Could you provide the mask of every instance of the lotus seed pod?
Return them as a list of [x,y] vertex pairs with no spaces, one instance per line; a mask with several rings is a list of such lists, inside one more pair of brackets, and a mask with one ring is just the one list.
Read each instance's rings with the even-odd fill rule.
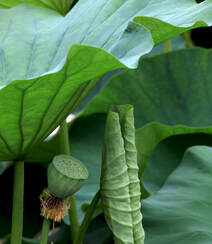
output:
[[48,168],[48,189],[51,194],[58,198],[59,198],[63,199],[73,194],[80,189],[84,182],[88,177],[88,172],[86,168],[79,160],[68,155],[58,155],[60,156],[55,156],[53,160],[50,164]]

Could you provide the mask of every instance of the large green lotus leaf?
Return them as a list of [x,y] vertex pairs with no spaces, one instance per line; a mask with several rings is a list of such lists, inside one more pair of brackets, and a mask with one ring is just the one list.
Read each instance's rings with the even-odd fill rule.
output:
[[123,105],[121,106],[117,106],[109,111],[106,124],[102,160],[102,165],[100,185],[100,192],[105,218],[107,223],[114,235],[114,241],[118,244],[130,243],[135,244],[144,244],[144,231],[142,225],[142,216],[140,212],[140,181],[138,175],[137,152],[135,144],[135,131],[134,124],[133,107],[130,105]]
[[136,131],[136,141],[138,149],[138,156],[143,168],[145,167],[146,163],[154,148],[159,142],[173,135],[193,133],[212,133],[211,123],[212,117],[210,110],[210,97],[212,73],[210,68],[210,64],[212,60],[212,52],[198,48],[187,50],[182,50],[149,58],[143,60],[142,64],[137,70],[125,71],[113,77],[87,107],[83,114],[101,113],[106,112],[111,105],[126,103],[132,104],[135,108],[135,123],[137,128],[142,127]]
[[[147,155],[148,159],[148,163],[146,168],[142,176],[142,182],[146,190],[151,194],[153,194],[159,190],[163,185],[169,175],[177,168],[181,161],[184,153],[187,148],[196,145],[207,145],[212,146],[212,139],[211,130],[205,130],[205,133],[183,134],[177,134],[174,136],[169,137],[159,142],[151,154]],[[188,133],[192,133],[191,129]],[[147,195],[143,195],[144,199]],[[198,131],[201,132],[201,129]]]
[[177,168],[181,161],[184,153],[186,149],[192,146],[199,145],[203,145],[212,146],[212,135],[207,134],[203,133],[197,133],[193,134],[188,134],[171,136],[164,140],[159,143],[153,151],[151,155],[146,168],[142,177],[142,182],[148,192],[144,191],[141,198],[145,198],[152,194],[156,193],[164,184],[169,175]]
[[[210,67],[212,59],[212,51],[201,48],[194,48],[190,49],[180,50],[143,59],[137,70],[126,70],[112,77],[98,94],[88,105],[83,112],[83,116],[95,113],[106,113],[111,105],[126,103],[132,104],[135,108],[135,122],[136,128],[147,126],[148,123],[155,123],[151,126],[166,126],[184,125],[185,130],[188,126],[195,127],[207,127],[211,125],[212,115],[209,107],[212,73]],[[180,132],[181,126],[174,129]]]
[[[136,131],[136,142],[138,153],[138,160],[140,164],[140,173],[143,174],[142,183],[145,188],[149,193],[153,193],[161,187],[168,176],[176,167],[178,164],[180,159],[180,155],[177,155],[176,160],[173,164],[168,164],[170,162],[164,161],[163,152],[161,146],[157,149],[157,145],[161,142],[167,138],[178,135],[186,135],[193,134],[195,135],[201,133],[204,135],[208,134],[211,135],[212,133],[212,127],[204,127],[205,121],[203,117],[203,127],[184,126],[184,125],[169,126],[158,123],[150,123]],[[157,167],[161,169],[159,170],[164,170],[162,178],[159,176],[157,170],[154,169]],[[195,139],[190,145],[200,144],[197,141],[201,139],[198,136],[195,144]],[[180,145],[182,146],[186,140],[181,139]],[[171,151],[167,151],[165,155],[166,159],[167,154],[171,154]],[[183,150],[181,147],[182,153],[186,148],[186,144]],[[167,148],[172,146],[168,143]],[[156,148],[159,152],[155,153]],[[208,142],[205,142],[205,145],[208,145]],[[157,156],[158,160],[155,160]]]
[[[3,160],[9,160],[23,156],[36,144],[44,140],[47,135],[76,107],[92,88],[96,83],[95,77],[101,74],[121,65],[114,57],[97,48],[76,45],[71,48],[70,54],[65,65],[59,72],[28,80],[15,81],[10,84],[0,91],[0,101],[4,101],[0,105],[1,118],[0,123],[0,158]],[[89,80],[85,82],[85,76]],[[79,65],[82,61],[84,65]]]
[[[108,30],[104,24],[111,25],[109,17],[117,14],[117,8],[105,9],[106,20],[103,22],[97,19],[96,14],[100,8],[98,4],[94,9],[87,20],[83,22],[79,17],[88,7],[87,3],[80,3],[65,18],[55,12],[46,9],[36,8],[29,5],[21,5],[8,10],[0,10],[0,29],[1,33],[0,48],[0,83],[3,87],[0,92],[0,110],[1,114],[0,129],[0,160],[8,160],[22,158],[36,144],[42,141],[83,99],[95,85],[99,79],[95,79],[107,72],[119,68],[134,67],[142,53],[141,46],[145,47],[145,53],[152,48],[151,36],[146,29],[133,22],[129,23],[129,14],[125,19],[124,23],[120,26],[123,20],[120,16],[117,20],[119,28],[113,26]],[[78,31],[78,26],[81,26],[81,31]],[[70,47],[69,55],[65,58]]]
[[48,8],[55,10],[64,15],[69,11],[71,6],[73,2],[73,0],[10,0],[4,1],[6,0],[0,0],[0,8],[10,8],[15,6],[19,4],[25,3],[34,5],[39,7]]
[[[159,21],[168,21],[173,24],[176,20],[176,25],[193,25],[197,21],[203,19],[208,25],[212,25],[212,19],[209,14],[212,8],[211,3],[212,0],[208,0],[200,4],[195,3],[195,1],[191,0],[172,1],[169,6],[165,0],[139,1],[141,0],[115,1],[98,0],[94,2],[91,0],[81,0],[72,9],[67,16],[63,17],[55,12],[47,9],[38,8],[28,5],[20,5],[8,10],[0,10],[1,50],[0,58],[1,62],[1,85],[5,85],[12,80],[17,79],[25,79],[34,77],[49,71],[55,68],[60,70],[61,62],[72,44],[82,44],[94,46],[102,48],[117,57],[127,66],[135,68],[138,60],[142,54],[148,53],[153,47],[149,31],[140,25],[130,22],[137,16],[147,16],[151,15],[155,18],[150,18],[153,23]],[[181,22],[185,15],[185,11],[192,11],[193,17],[190,24],[184,21]],[[154,32],[157,32],[158,28],[151,28],[145,25],[151,32],[154,39]],[[167,37],[161,36],[160,42],[164,41]]]
[[[119,11],[117,6],[102,9],[101,15],[96,16],[99,12],[103,4],[98,4],[92,5],[92,10],[88,16],[83,13],[88,12],[89,6],[88,2],[80,1],[70,12],[67,16],[64,17],[53,11],[47,9],[37,8],[30,5],[20,5],[8,10],[0,9],[0,52],[0,86],[3,86],[14,80],[27,79],[35,77],[48,72],[52,73],[61,69],[64,63],[64,59],[72,44],[77,44],[93,46],[103,49],[112,54],[128,67],[136,67],[138,60],[143,54],[147,53],[151,50],[153,45],[150,33],[143,27],[131,21],[131,15],[124,15],[126,8],[121,5]],[[87,57],[86,55],[80,64],[78,60],[78,66],[83,65]]]
[[212,213],[211,208],[212,204],[211,200],[212,180],[212,166],[211,162],[212,154],[212,149],[205,146],[196,146],[190,148],[186,151],[182,160],[178,167],[170,175],[161,189],[157,193],[142,201],[142,210],[144,217],[143,223],[144,223],[146,234],[145,244],[167,244],[171,243],[175,244],[210,244],[212,235],[211,224]]
[[[211,0],[207,0],[203,2],[198,5],[195,0],[174,0],[170,1],[164,0],[146,0],[145,2],[147,3],[144,9],[139,12],[139,16],[133,20],[141,24],[150,30],[155,44],[157,44],[174,36],[176,36],[190,29],[198,27],[203,26],[207,23],[211,26],[211,12],[212,2]],[[199,12],[200,9],[204,10],[203,12]]]
[[[212,5],[212,0],[207,0],[198,5],[195,0],[174,0],[167,2],[167,0],[147,0],[141,1],[137,0],[117,1],[119,0],[114,1],[98,0],[94,4],[92,0],[81,0],[78,5],[83,11],[86,10],[84,14],[86,20],[90,18],[87,13],[87,9],[93,8],[88,14],[95,13],[93,17],[95,21],[99,20],[104,22],[108,19],[107,13],[116,9],[118,13],[115,17],[125,17],[130,18],[144,26],[150,30],[155,44],[162,42],[180,34],[190,29],[203,26],[212,25],[211,13]],[[37,6],[50,8],[64,14],[68,11],[73,0],[7,0],[6,4],[4,0],[0,0],[0,7],[4,7],[8,8],[21,3],[29,3]],[[117,27],[115,23],[119,21],[113,17],[113,24]],[[100,7],[98,12],[93,11],[96,6]],[[87,7],[83,9],[84,6]]]

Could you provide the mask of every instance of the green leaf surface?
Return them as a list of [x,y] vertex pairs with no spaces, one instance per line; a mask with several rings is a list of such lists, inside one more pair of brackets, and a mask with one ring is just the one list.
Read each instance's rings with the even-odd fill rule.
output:
[[[94,46],[103,49],[112,54],[127,66],[135,68],[141,55],[148,53],[152,48],[153,45],[150,33],[143,27],[131,21],[131,15],[125,14],[126,8],[123,3],[117,6],[115,3],[102,9],[104,2],[102,0],[98,3],[90,5],[91,1],[81,1],[75,5],[68,15],[64,17],[53,11],[47,9],[37,8],[30,5],[20,5],[8,10],[0,9],[0,30],[1,36],[0,40],[1,48],[0,58],[1,62],[0,77],[0,85],[3,86],[14,80],[27,79],[42,75],[49,72],[55,72],[61,69],[63,65],[68,52],[71,46],[75,44]],[[85,56],[80,64],[78,60],[78,66],[82,66],[88,55],[84,55]],[[85,14],[92,6],[92,10],[89,15]],[[131,7],[133,12],[133,5]],[[99,13],[101,9],[101,16]]]
[[[90,0],[81,0],[79,5],[88,7],[93,7],[92,12],[96,12],[94,10],[96,6],[101,6],[101,10],[100,12],[102,15],[105,9],[109,11],[116,7],[119,13],[124,9],[124,15],[133,18],[135,17],[134,21],[144,26],[150,30],[155,44],[162,42],[180,34],[190,29],[210,25],[212,24],[211,12],[212,6],[212,0],[207,0],[202,3],[198,4],[193,0],[172,0],[171,2],[166,0],[150,0],[141,1],[137,0],[129,1],[112,1],[100,0],[96,1],[96,5]],[[28,3],[37,6],[50,8],[64,14],[69,10],[73,0],[7,0],[7,2],[0,0],[0,7],[9,8],[22,3]]]
[[135,17],[134,21],[141,24],[150,30],[155,44],[162,42],[180,34],[188,30],[198,27],[209,25],[211,25],[211,14],[212,0],[207,0],[199,4],[198,4],[193,0],[175,0],[171,1],[163,0],[151,0],[146,2],[146,7],[139,13],[139,17]]
[[144,223],[146,234],[145,244],[167,244],[171,243],[175,244],[207,244],[211,243],[211,201],[212,169],[211,159],[212,155],[212,149],[205,146],[196,146],[188,149],[184,155],[183,159],[178,167],[170,174],[163,187],[158,192],[142,202],[142,210],[144,218]]
[[[129,17],[127,15],[123,26],[117,29],[110,28],[110,31],[118,31],[119,35],[106,31],[100,21],[93,22],[95,14],[99,11],[100,6],[96,6],[94,13],[93,12],[88,20],[83,22],[79,17],[83,11],[88,10],[88,5],[81,3],[76,6],[65,18],[52,11],[45,9],[36,8],[29,5],[21,5],[8,10],[0,10],[0,28],[2,34],[0,42],[1,43],[0,64],[0,81],[2,86],[8,85],[0,90],[0,112],[2,116],[0,123],[0,156],[1,160],[9,160],[22,157],[35,145],[42,141],[85,97],[98,81],[98,77],[109,71],[126,67],[125,64],[133,67],[142,53],[141,44],[132,50],[132,46],[140,42],[142,36],[145,36],[143,45],[150,51],[152,47],[151,37],[146,29],[134,23],[130,24],[125,33],[124,30],[128,25]],[[109,24],[107,18],[116,14],[117,8],[106,11],[107,16],[105,23]],[[105,34],[101,39],[97,38],[103,31]],[[26,79],[42,75],[43,76],[25,81]],[[65,61],[64,59],[70,46],[71,48]],[[107,52],[110,48],[115,57]],[[82,28],[78,33],[78,25]],[[123,19],[119,17],[119,24]],[[80,43],[85,45],[77,44],[73,45],[75,43]],[[102,47],[106,50],[104,50],[97,47]],[[25,18],[21,18],[24,14]]]
[[[208,0],[200,4],[196,4],[193,0],[181,0],[181,4],[176,0],[169,5],[166,0],[156,1],[157,0],[148,1],[130,0],[122,2],[117,0],[115,1],[97,0],[94,5],[93,0],[80,0],[74,7],[67,16],[63,17],[53,11],[46,9],[36,8],[29,5],[20,5],[8,10],[0,10],[0,29],[2,33],[0,41],[1,45],[1,55],[2,67],[1,84],[4,85],[8,82],[15,79],[24,79],[33,77],[48,72],[56,67],[61,69],[61,62],[72,44],[81,44],[94,46],[102,48],[117,57],[128,66],[135,67],[140,56],[149,52],[153,46],[150,35],[146,28],[151,29],[147,24],[145,28],[131,21],[137,16],[153,16],[152,22],[161,20],[170,22],[177,25],[181,23],[185,25],[189,25],[198,20],[202,19],[210,25],[212,24],[212,19],[208,13],[212,8],[211,0]],[[191,18],[191,23],[186,23],[184,19],[185,11],[191,11],[195,18]],[[166,40],[161,33],[161,41]],[[178,8],[173,12],[174,6]],[[20,62],[13,58],[19,58]],[[155,33],[158,28],[154,28]]]
[[[182,35],[175,37],[170,40],[171,43],[171,47],[172,51],[185,48],[185,41],[182,36]],[[155,46],[150,53],[149,53],[144,57],[149,57],[157,54],[161,54],[164,53],[164,49],[165,43],[161,43],[161,44]]]
[[[147,191],[151,194],[153,194],[159,190],[163,185],[167,178],[175,169],[179,164],[185,150],[189,147],[195,145],[211,145],[212,139],[211,134],[211,127],[203,128],[205,127],[192,129],[188,127],[183,130],[176,131],[174,125],[173,128],[169,127],[167,128],[159,126],[156,131],[154,131],[155,127],[151,128],[151,124],[147,131],[138,130],[139,132],[137,135],[137,145],[140,152],[142,151],[141,146],[142,144],[145,149],[146,155],[140,154],[139,158],[143,157],[143,162],[146,163],[142,165],[145,170],[142,176],[142,183]],[[147,138],[148,133],[152,140],[152,144]],[[146,145],[141,138],[141,137],[146,138],[147,142]],[[173,133],[169,134],[172,128]],[[159,136],[164,133],[163,137]],[[158,172],[164,172],[161,174]],[[148,144],[150,148],[148,149]],[[148,163],[146,167],[147,161]]]
[[[96,83],[95,77],[104,72],[108,71],[121,64],[111,56],[108,55],[106,61],[104,51],[93,47],[77,46],[73,46],[65,66],[59,72],[26,81],[15,81],[0,91],[0,100],[5,101],[0,106],[1,117],[0,126],[0,158],[8,160],[23,156],[35,145],[39,143],[47,137],[55,128],[82,100],[93,87]],[[83,66],[77,66],[78,62],[82,62],[84,60]],[[88,55],[85,61],[85,55]],[[88,81],[85,81],[85,75]],[[73,55],[75,59],[72,61]]]
[[142,225],[142,216],[140,212],[140,181],[138,176],[137,153],[135,143],[135,133],[134,124],[133,109],[131,105],[116,106],[109,113],[107,119],[105,133],[105,137],[103,149],[102,168],[100,186],[100,191],[104,213],[107,222],[114,235],[115,243],[135,243],[140,244],[144,243],[144,231]]
[[184,153],[186,149],[192,146],[199,145],[203,145],[212,146],[212,135],[198,133],[196,134],[189,134],[173,136],[169,137],[158,144],[152,153],[146,168],[142,177],[142,181],[149,193],[152,194],[156,193],[164,184],[168,177],[179,165],[182,159]]
[[[136,128],[142,127],[150,123],[159,123],[163,126],[174,126],[178,124],[193,127],[207,127],[211,125],[212,116],[209,105],[210,99],[210,91],[212,74],[210,71],[210,63],[212,59],[212,51],[201,48],[192,48],[190,49],[180,50],[143,59],[139,66],[136,70],[126,70],[112,77],[93,100],[88,105],[83,112],[84,117],[94,113],[107,113],[110,106],[118,104],[129,103],[135,107],[135,124]],[[197,99],[198,97],[203,99]]]
[[10,0],[4,1],[6,0],[0,0],[0,8],[10,8],[23,3],[31,4],[38,7],[47,8],[54,10],[64,15],[69,11],[71,6],[73,2],[73,0]]
[[135,124],[137,128],[142,127],[136,131],[136,142],[138,150],[138,156],[140,164],[143,170],[153,150],[159,142],[173,135],[200,133],[212,133],[211,123],[212,119],[212,115],[210,111],[211,83],[212,75],[210,65],[212,58],[212,52],[198,48],[178,51],[149,58],[143,60],[142,65],[136,70],[122,72],[111,79],[96,97],[91,102],[84,111],[84,115],[88,115],[94,113],[101,113],[106,112],[111,105],[130,103],[135,107]]

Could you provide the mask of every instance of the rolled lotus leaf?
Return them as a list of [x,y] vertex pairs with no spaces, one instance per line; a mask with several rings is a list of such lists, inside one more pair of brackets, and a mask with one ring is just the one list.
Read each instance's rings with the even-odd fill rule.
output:
[[48,189],[51,194],[58,198],[64,199],[65,198],[73,194],[80,189],[86,179],[88,179],[88,172],[85,166],[77,159],[71,156],[67,155],[57,155],[59,156],[55,156],[53,160],[50,164],[48,168]]
[[141,195],[140,190],[140,181],[138,175],[139,170],[137,162],[137,152],[135,144],[135,133],[134,122],[133,107],[130,105],[120,105],[115,107],[109,111],[106,124],[105,137],[104,142],[100,191],[105,218],[114,236],[114,240],[115,244],[144,244],[145,233],[142,224],[141,203],[140,199]]

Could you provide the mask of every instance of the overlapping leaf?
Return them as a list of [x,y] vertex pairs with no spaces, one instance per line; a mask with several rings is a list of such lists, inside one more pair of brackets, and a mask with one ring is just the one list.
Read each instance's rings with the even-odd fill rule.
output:
[[[0,22],[0,29],[2,30],[1,47],[1,52],[0,81],[2,86],[12,82],[0,91],[0,111],[1,115],[0,128],[0,146],[1,144],[0,156],[1,160],[5,160],[23,157],[33,146],[41,141],[77,106],[93,87],[97,82],[96,78],[111,70],[126,66],[113,56],[101,49],[83,45],[73,45],[63,67],[63,60],[71,44],[77,43],[92,44],[97,46],[106,45],[111,48],[108,42],[115,41],[114,36],[106,32],[104,38],[100,40],[94,38],[95,34],[102,33],[104,27],[99,26],[101,31],[92,33],[94,13],[86,23],[81,23],[80,15],[83,11],[87,11],[86,6],[82,5],[81,8],[75,8],[71,14],[65,17],[60,16],[54,12],[47,10],[35,8],[28,5],[21,5],[6,11],[1,9]],[[111,49],[118,52],[117,57],[126,53],[129,64],[134,63],[133,58],[134,54],[130,45],[119,50],[128,41],[134,38],[135,42],[139,40],[144,33],[148,33],[145,29],[135,24],[131,23],[126,32],[119,41],[120,45],[115,46]],[[147,45],[151,50],[151,38],[149,34],[146,40]],[[117,29],[121,35],[128,22],[126,21],[124,26]],[[38,76],[45,73],[50,73],[38,78],[31,79],[26,81],[26,79]],[[136,55],[140,56],[140,48],[138,47]],[[81,26],[81,31],[78,31],[78,26]],[[20,80],[11,82],[14,79],[23,79]],[[95,10],[98,11],[100,6],[97,6]],[[111,10],[107,15],[107,17],[111,15]],[[118,22],[122,21],[121,17]],[[98,20],[95,25],[99,24]],[[91,31],[92,35],[87,32]]]
[[[8,10],[0,10],[0,83],[2,87],[8,84],[10,85],[0,91],[0,111],[1,115],[0,134],[0,160],[18,158],[22,157],[36,144],[43,140],[87,94],[96,83],[94,79],[111,70],[122,67],[136,67],[138,60],[141,55],[149,52],[153,46],[151,36],[148,30],[132,21],[136,16],[148,14],[150,6],[156,4],[152,1],[142,2],[138,0],[128,1],[109,1],[99,0],[94,3],[90,0],[80,0],[65,18],[51,10],[39,8],[28,5],[20,5]],[[199,5],[190,1],[198,11],[194,22],[210,9],[211,0]],[[180,8],[185,11],[192,5],[182,4]],[[210,16],[206,16],[205,20],[210,24]],[[161,6],[165,5],[165,1],[160,1]],[[65,59],[70,48],[69,58]],[[27,79],[44,75],[40,78]],[[172,19],[181,17],[173,15]],[[77,43],[82,45],[71,46]],[[160,18],[160,14],[156,16]],[[111,56],[108,52],[115,56]]]
[[[80,0],[79,7],[86,5],[88,8],[93,7],[93,11],[96,6],[101,6],[101,10],[100,14],[104,15],[105,11],[117,9],[120,15],[121,12],[123,18],[127,17],[132,19],[135,17],[134,21],[141,24],[150,30],[155,44],[157,44],[174,36],[176,36],[185,31],[190,29],[202,26],[211,25],[212,23],[211,16],[212,0],[207,0],[198,5],[195,0],[175,0],[171,1],[163,0],[149,0],[141,1],[137,0],[129,1],[114,1],[98,0],[95,4],[90,0]],[[61,0],[63,1],[55,0],[8,0],[7,2],[0,0],[0,7],[9,8],[21,3],[28,3],[37,6],[50,8],[58,11],[65,14],[74,0]],[[97,16],[97,20],[99,17],[105,19],[103,16]],[[86,18],[89,17],[85,13]]]
[[[53,11],[46,9],[38,8],[28,5],[20,5],[8,10],[0,9],[0,28],[1,34],[0,41],[1,53],[0,58],[1,62],[0,71],[0,86],[4,86],[13,80],[32,78],[48,72],[52,73],[61,69],[65,60],[64,60],[72,44],[89,45],[104,49],[112,54],[129,67],[135,67],[140,56],[150,51],[153,45],[150,33],[143,27],[133,22],[129,23],[132,20],[131,15],[125,13],[126,8],[123,3],[118,6],[114,3],[104,8],[104,1],[101,0],[92,5],[90,1],[81,1],[72,9],[68,15],[64,17]],[[87,58],[84,54],[84,58],[77,66],[81,66]],[[135,6],[131,6],[132,11],[135,10]],[[92,11],[89,11],[92,7]]]
[[[176,36],[185,31],[191,29],[212,24],[210,20],[212,2],[211,0],[207,0],[203,2],[198,5],[195,0],[175,0],[171,1],[165,0],[147,0],[145,8],[139,12],[139,17],[137,17],[133,20],[141,24],[150,30],[155,44],[157,44],[162,41],[167,40],[174,36]],[[199,12],[200,8],[204,11]]]
[[145,243],[150,244],[167,244],[171,243],[184,244],[184,243],[191,244],[207,244],[211,243],[211,201],[212,167],[211,161],[212,153],[212,149],[204,146],[196,146],[188,149],[185,154],[182,161],[176,170],[169,176],[164,185],[156,194],[143,201],[142,205],[142,209],[144,217],[144,224],[146,232],[146,238]]
[[73,2],[73,0],[10,0],[4,1],[6,0],[0,0],[0,7],[3,8],[10,8],[19,4],[26,3],[34,5],[39,7],[48,8],[55,10],[64,15],[68,12]]
[[144,232],[141,221],[142,217],[140,211],[140,182],[138,175],[137,153],[135,143],[135,133],[134,124],[133,109],[130,105],[126,106],[117,106],[111,111],[109,113],[107,118],[103,151],[101,182],[100,192],[105,216],[107,222],[114,235],[115,243],[134,243],[140,244],[144,243]]
[[154,148],[160,141],[172,135],[194,133],[212,133],[211,124],[210,99],[211,81],[212,74],[210,68],[210,63],[212,59],[212,52],[201,49],[192,49],[188,50],[179,51],[146,59],[142,63],[139,69],[120,73],[110,80],[107,84],[91,103],[85,109],[84,114],[101,113],[106,112],[109,107],[114,104],[131,103],[135,108],[135,123],[137,128],[143,127],[137,130],[136,137],[138,147],[139,159],[142,159],[142,166],[145,167],[146,163]]
[[[111,56],[108,55],[106,60],[104,55],[105,53],[100,49],[91,48],[80,46],[74,46],[72,50],[71,54],[62,70],[56,73],[26,81],[15,81],[10,85],[0,91],[0,99],[5,102],[0,104],[1,117],[0,124],[0,144],[1,142],[0,157],[3,159],[11,159],[25,154],[32,146],[42,141],[68,114],[71,111],[79,104],[96,83],[95,77],[102,74],[103,70],[108,71],[113,67],[121,64]],[[84,60],[83,66],[78,67],[77,63],[82,61]],[[84,75],[89,81],[84,81]],[[87,56],[86,61],[84,58],[85,54]],[[98,70],[94,71],[94,67]],[[74,61],[71,60],[74,56]]]
[[[164,0],[141,1],[137,0],[123,2],[99,0],[94,4],[92,0],[80,0],[65,18],[55,12],[45,9],[37,8],[27,5],[21,5],[6,11],[0,10],[1,50],[1,57],[2,67],[1,84],[3,85],[12,80],[17,79],[24,79],[36,76],[50,71],[59,65],[67,53],[71,45],[76,43],[90,45],[102,48],[113,54],[128,66],[132,67],[136,67],[137,61],[141,55],[149,52],[153,45],[148,31],[140,26],[132,23],[127,27],[130,21],[137,16],[154,16],[150,19],[151,24],[158,20],[173,24],[173,28],[183,26],[190,26],[203,19],[208,25],[212,25],[212,17],[207,13],[211,11],[211,0],[208,0],[200,4],[196,4],[193,0],[186,1],[182,0],[180,4],[176,0],[169,4]],[[164,32],[158,34],[158,28],[153,28],[145,24],[151,31],[153,38],[156,35],[160,37],[157,43],[164,41],[168,37],[164,37]],[[193,19],[188,13],[188,20],[185,19],[185,12],[192,13]],[[139,18],[134,21],[144,24]],[[170,36],[176,36],[175,31]],[[127,30],[123,33],[126,28]]]
[[[169,137],[158,144],[152,153],[148,162],[147,167],[144,172],[142,179],[146,189],[151,195],[156,193],[163,186],[166,181],[168,177],[179,165],[187,148],[197,145],[203,145],[212,146],[212,135],[204,133],[196,133],[194,134],[189,134],[177,135]],[[143,194],[144,198],[148,196]]]

